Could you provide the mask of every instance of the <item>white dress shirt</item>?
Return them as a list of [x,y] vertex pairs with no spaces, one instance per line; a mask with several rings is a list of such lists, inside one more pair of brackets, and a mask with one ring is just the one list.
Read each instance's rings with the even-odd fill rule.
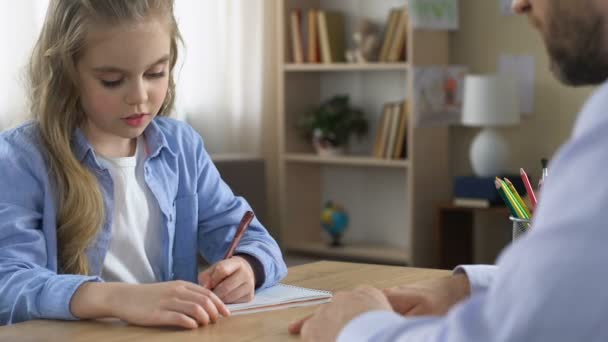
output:
[[[543,187],[531,231],[504,250],[497,262],[497,267],[463,267],[471,280],[472,294],[470,298],[457,305],[444,317],[405,318],[395,313],[387,311],[368,312],[353,319],[341,332],[338,341],[456,341],[461,342],[482,341],[517,342],[538,341],[545,342],[573,341],[577,342],[608,341],[608,205],[608,110],[608,85],[603,84],[589,100],[580,114],[571,138],[558,152],[550,164],[549,176]],[[538,132],[538,139],[542,139],[544,132]]]

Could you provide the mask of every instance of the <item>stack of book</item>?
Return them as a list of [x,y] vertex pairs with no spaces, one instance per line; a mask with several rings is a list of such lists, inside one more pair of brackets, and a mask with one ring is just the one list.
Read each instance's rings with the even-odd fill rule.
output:
[[[345,18],[341,12],[315,9],[291,9],[289,19],[289,29],[290,33],[292,62],[297,64],[310,63],[324,63],[324,64],[345,62],[346,41],[345,30]],[[377,59],[380,62],[398,62],[406,60],[406,50],[408,19],[408,13],[406,7],[399,7],[390,10]]]
[[[292,55],[293,62],[298,64],[307,63],[337,63],[345,61],[345,28],[344,17],[342,13],[313,9],[307,9],[303,17],[303,10],[299,9],[292,9],[290,16],[290,24]],[[306,42],[306,48],[303,47]]]
[[[495,177],[460,176],[454,178],[454,189],[453,187],[454,197],[453,204],[456,206],[478,208],[488,208],[492,206],[504,205],[503,201],[495,187]],[[524,185],[520,178],[509,174],[507,177],[513,181],[514,188],[515,188],[520,192],[525,190]]]
[[373,157],[381,159],[405,159],[407,156],[406,150],[407,144],[407,127],[408,107],[407,102],[401,102],[397,103],[389,103],[385,104],[376,132],[373,153]]
[[397,62],[406,60],[407,31],[408,25],[408,12],[406,7],[399,7],[391,10],[388,17],[383,39],[379,56],[379,62]]

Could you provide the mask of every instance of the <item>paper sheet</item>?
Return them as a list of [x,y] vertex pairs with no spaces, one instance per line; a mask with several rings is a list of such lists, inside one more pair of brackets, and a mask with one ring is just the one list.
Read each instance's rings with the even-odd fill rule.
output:
[[232,304],[226,305],[233,315],[282,309],[292,307],[312,305],[319,304],[331,301],[332,296],[331,292],[312,289],[282,284],[278,284],[274,286],[257,292],[254,299],[249,303]]
[[504,54],[500,57],[499,64],[499,70],[500,74],[512,78],[517,81],[520,92],[520,112],[523,114],[531,114],[534,110],[534,94],[535,72],[535,61],[533,56],[527,55],[514,55]]

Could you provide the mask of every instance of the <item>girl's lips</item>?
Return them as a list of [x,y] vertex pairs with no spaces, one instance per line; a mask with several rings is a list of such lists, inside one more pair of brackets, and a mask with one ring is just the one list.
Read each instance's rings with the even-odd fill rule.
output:
[[148,114],[136,114],[130,116],[123,119],[128,125],[133,127],[137,127],[141,126],[144,122],[147,115]]

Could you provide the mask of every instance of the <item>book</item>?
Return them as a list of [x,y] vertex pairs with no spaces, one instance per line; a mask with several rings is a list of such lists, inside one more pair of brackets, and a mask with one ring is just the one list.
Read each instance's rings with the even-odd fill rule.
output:
[[384,122],[386,119],[386,106],[385,106],[380,116],[380,118],[377,125],[376,130],[374,145],[372,153],[372,156],[378,158],[380,153],[379,152],[382,143],[381,138],[384,126]]
[[[460,176],[454,177],[453,190],[454,198],[481,199],[485,199],[492,205],[500,205],[504,203],[498,191],[496,191],[495,181],[495,177]],[[525,193],[525,187],[522,180],[516,175],[506,175],[506,177],[510,179],[519,193]],[[500,179],[504,177],[504,175],[500,175]]]
[[326,64],[344,62],[345,60],[345,29],[344,18],[342,14],[338,12],[332,12],[320,10],[318,12],[318,30],[321,49],[321,61]]
[[327,291],[312,289],[279,283],[280,284],[258,291],[252,301],[247,303],[232,304],[228,304],[227,307],[230,311],[232,315],[239,315],[276,310],[294,307],[314,305],[330,302],[332,297],[332,293]]
[[390,43],[390,47],[388,51],[386,60],[389,62],[397,62],[401,59],[402,53],[406,44],[407,37],[408,17],[408,13],[405,7],[398,10],[400,14],[399,15],[399,20],[396,26],[392,39]]
[[320,51],[318,35],[317,15],[317,11],[314,9],[309,9],[307,15],[308,19],[307,40],[307,59],[308,63],[320,63]]
[[475,208],[488,208],[492,205],[488,199],[478,198],[454,198],[453,202],[454,206],[462,207]]
[[383,155],[385,159],[392,159],[393,154],[395,149],[395,142],[397,138],[397,133],[401,115],[401,111],[402,105],[399,103],[394,103],[391,107],[391,113],[392,111],[391,117],[390,128],[387,143],[386,149],[384,155]]
[[384,152],[386,148],[388,134],[390,127],[390,123],[392,111],[391,112],[392,105],[388,103],[384,105],[382,117],[380,122],[379,133],[376,138],[378,143],[377,147],[374,152],[374,156],[377,158],[384,158]]
[[299,64],[304,62],[304,55],[302,42],[301,17],[301,9],[295,9],[291,11],[290,18],[291,41],[292,45],[292,52],[293,62]]
[[398,133],[394,152],[393,159],[397,159],[401,158],[407,138],[407,124],[408,108],[408,104],[406,100],[401,107],[401,115],[398,129]]
[[388,18],[384,34],[384,36],[380,52],[379,61],[382,62],[388,62],[388,56],[389,52],[396,28],[399,22],[401,13],[398,9],[392,9],[389,14],[389,18]]

